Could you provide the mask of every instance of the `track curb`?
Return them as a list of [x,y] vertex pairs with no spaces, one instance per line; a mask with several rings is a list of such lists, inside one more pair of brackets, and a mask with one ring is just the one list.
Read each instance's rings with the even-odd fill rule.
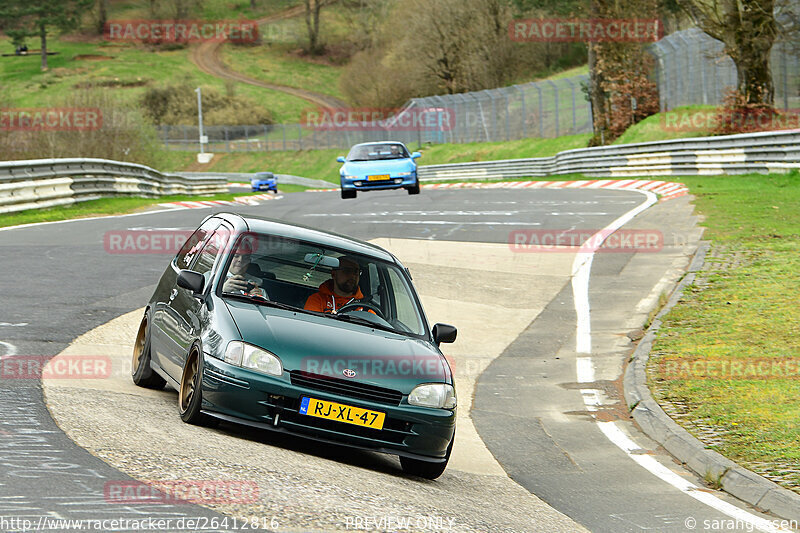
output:
[[676,305],[686,287],[694,281],[697,272],[702,269],[710,245],[709,241],[701,241],[686,274],[674,290],[667,303],[658,313],[634,352],[625,372],[623,383],[626,404],[633,417],[645,434],[660,444],[675,458],[703,478],[718,483],[724,491],[762,510],[770,512],[786,520],[800,521],[800,495],[793,492],[741,466],[712,450],[669,417],[653,398],[647,384],[646,368],[655,337],[662,324],[662,317]]

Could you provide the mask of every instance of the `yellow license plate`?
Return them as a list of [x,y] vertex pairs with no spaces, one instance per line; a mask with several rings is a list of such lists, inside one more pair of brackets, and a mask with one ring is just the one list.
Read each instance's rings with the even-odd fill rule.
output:
[[302,414],[330,420],[362,426],[380,430],[383,426],[385,418],[385,413],[370,410],[307,397],[302,397],[299,412]]
[[367,177],[367,181],[377,181],[388,180],[390,179],[390,175],[386,174],[387,175],[371,175]]

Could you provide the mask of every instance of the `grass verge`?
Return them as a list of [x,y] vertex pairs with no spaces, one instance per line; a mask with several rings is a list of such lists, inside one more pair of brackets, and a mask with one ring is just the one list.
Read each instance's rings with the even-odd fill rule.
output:
[[654,396],[674,418],[710,448],[800,494],[800,364],[800,326],[797,319],[797,288],[800,284],[800,201],[800,172],[784,175],[756,175],[682,178],[696,197],[696,207],[705,217],[706,235],[713,243],[706,269],[686,291],[678,305],[666,316],[655,343],[648,371]]
[[[342,164],[335,162],[338,155],[346,155],[347,150],[326,150],[255,152],[240,152],[216,154],[210,164],[200,165],[195,162],[195,153],[183,152],[171,152],[164,158],[168,168],[158,170],[175,171],[232,172],[254,172],[266,170],[282,174],[288,174],[329,181],[338,184],[339,169]],[[418,162],[423,165],[427,165],[489,160],[552,156],[563,150],[585,147],[590,135],[576,135],[551,139],[526,139],[506,142],[432,145],[422,147],[423,156]],[[413,150],[421,147],[416,146],[408,146]]]
[[[33,209],[19,212],[0,214],[0,227],[4,227],[41,222],[59,221],[97,216],[125,214],[139,211],[163,203],[182,201],[215,200],[232,200],[236,197],[244,196],[251,193],[245,192],[241,193],[228,193],[206,196],[192,196],[174,195],[155,198],[131,197],[116,197],[80,202],[75,204],[42,209]],[[292,192],[292,187],[303,191],[305,187],[287,185],[281,188],[281,192]]]

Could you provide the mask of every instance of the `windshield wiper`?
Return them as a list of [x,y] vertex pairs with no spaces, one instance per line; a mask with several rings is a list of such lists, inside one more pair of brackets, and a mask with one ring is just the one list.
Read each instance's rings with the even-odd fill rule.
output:
[[350,162],[360,162],[369,161],[369,159],[363,159],[359,158],[357,159],[353,159],[347,160]]
[[224,292],[223,296],[239,299],[249,302],[254,302],[259,304],[292,311],[306,311],[300,308],[272,300],[270,300],[258,295],[253,295],[230,293]]
[[398,331],[391,327],[376,323],[369,320],[361,317],[344,314],[337,314],[327,313],[324,315],[336,319],[376,328],[391,332],[398,333]]

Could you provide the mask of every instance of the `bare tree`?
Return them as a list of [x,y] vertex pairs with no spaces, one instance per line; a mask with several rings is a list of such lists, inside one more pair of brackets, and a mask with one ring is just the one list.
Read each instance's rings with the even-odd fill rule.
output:
[[334,2],[336,0],[304,0],[305,10],[305,20],[309,38],[308,53],[315,55],[319,55],[324,51],[324,47],[321,42],[320,37],[320,14],[323,7]]
[[706,33],[724,44],[726,53],[730,56],[736,66],[738,91],[743,96],[748,104],[766,104],[772,106],[774,99],[774,89],[770,65],[770,52],[778,34],[778,26],[774,17],[776,0],[677,0],[678,4],[686,11],[698,27]]

